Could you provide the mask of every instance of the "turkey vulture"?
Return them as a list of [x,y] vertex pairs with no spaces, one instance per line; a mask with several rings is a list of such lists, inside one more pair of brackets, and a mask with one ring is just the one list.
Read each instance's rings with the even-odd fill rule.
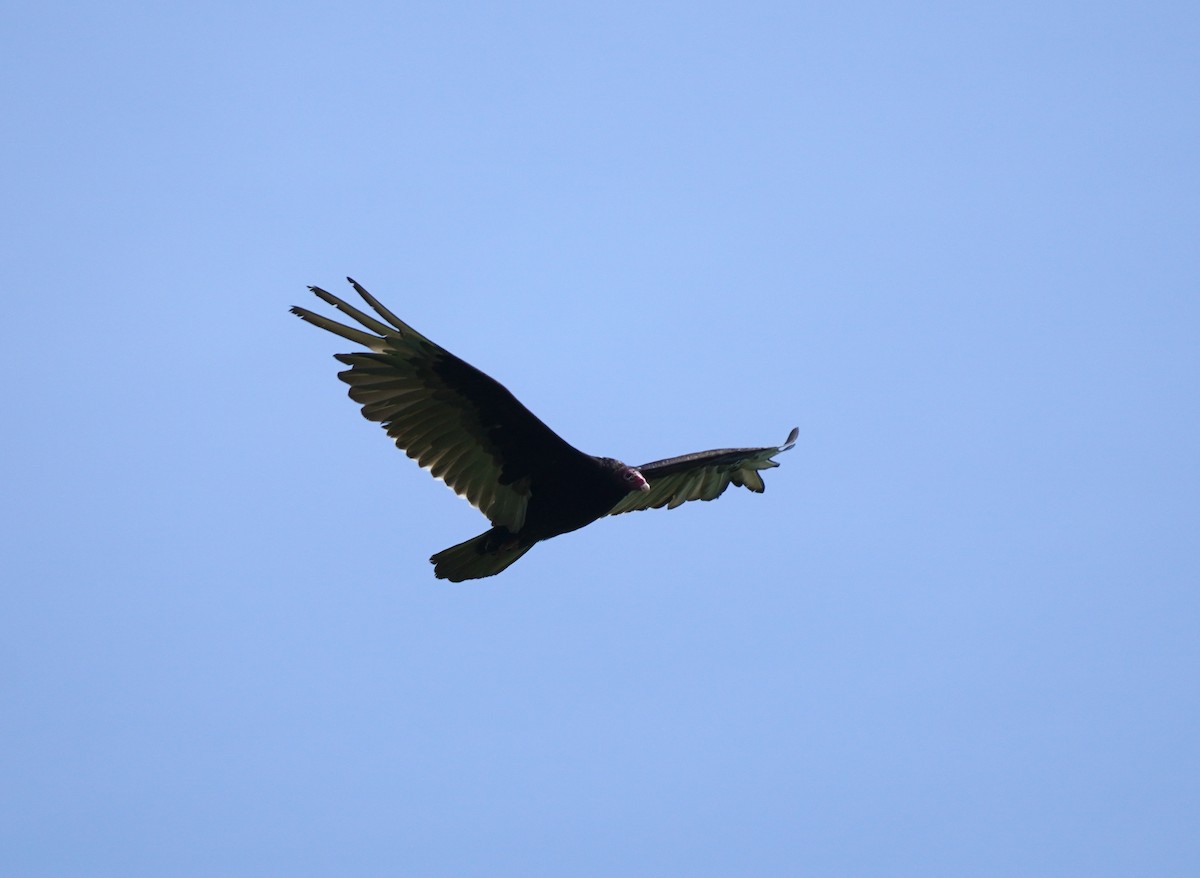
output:
[[431,556],[436,577],[457,582],[496,575],[516,561],[537,542],[583,527],[602,516],[665,506],[671,509],[689,500],[713,500],[731,484],[761,493],[765,486],[759,470],[779,466],[771,457],[794,446],[799,430],[793,428],[783,446],[711,450],[653,462],[634,468],[614,459],[584,454],[563,440],[495,380],[429,340],[401,321],[353,279],[346,279],[383,322],[316,286],[308,289],[370,332],[348,326],[298,306],[290,310],[304,320],[370,350],[334,356],[349,368],[338,374],[367,419],[380,422],[399,448],[481,511],[494,525],[485,533]]

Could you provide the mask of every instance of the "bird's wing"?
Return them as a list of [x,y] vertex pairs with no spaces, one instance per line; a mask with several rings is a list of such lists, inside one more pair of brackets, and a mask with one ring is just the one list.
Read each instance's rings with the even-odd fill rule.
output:
[[650,463],[637,467],[649,484],[651,490],[628,493],[608,513],[613,514],[663,507],[674,508],[690,500],[712,500],[720,496],[730,484],[761,493],[765,486],[759,470],[779,466],[772,456],[793,448],[798,435],[798,428],[793,428],[784,444],[778,447],[723,449],[695,453]]
[[298,306],[290,310],[309,323],[370,349],[366,352],[334,355],[350,369],[339,373],[339,378],[350,386],[349,396],[361,405],[364,417],[381,423],[399,448],[486,515],[495,524],[516,533],[524,523],[532,484],[547,461],[560,461],[565,457],[576,463],[587,457],[558,436],[498,382],[407,326],[352,279],[347,279],[383,322],[314,285],[310,291],[370,331],[344,325]]

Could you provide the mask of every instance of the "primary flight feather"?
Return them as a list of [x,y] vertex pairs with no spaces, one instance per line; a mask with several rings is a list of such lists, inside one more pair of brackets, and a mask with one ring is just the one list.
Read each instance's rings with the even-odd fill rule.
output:
[[761,493],[765,488],[759,470],[779,466],[772,457],[793,447],[799,431],[794,427],[783,446],[705,451],[631,467],[615,459],[587,455],[564,441],[495,380],[421,335],[394,315],[357,282],[347,279],[377,316],[370,315],[317,286],[309,290],[364,328],[348,326],[296,305],[290,310],[304,320],[368,349],[334,356],[349,368],[338,374],[366,418],[380,423],[399,448],[481,511],[494,525],[485,533],[431,556],[437,577],[456,581],[492,576],[507,568],[538,542],[580,528],[605,515],[666,506],[671,509],[689,500],[714,500],[731,484]]

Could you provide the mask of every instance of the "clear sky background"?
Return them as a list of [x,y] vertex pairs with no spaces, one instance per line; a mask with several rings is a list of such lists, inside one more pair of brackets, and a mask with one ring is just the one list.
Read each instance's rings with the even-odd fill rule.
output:
[[[882,876],[1200,875],[1200,9],[1195,3],[190,3],[34,3],[8,9],[0,38],[4,93],[3,529],[0,604],[0,873],[16,876]],[[501,380],[570,442],[635,463],[716,446],[778,444],[795,423],[801,438],[759,496],[733,489],[717,502],[614,518],[539,546],[499,578],[456,586],[434,581],[427,556],[483,530],[485,519],[405,458],[346,398],[332,354],[352,347],[289,316],[310,282],[346,292],[350,273],[418,329]]]

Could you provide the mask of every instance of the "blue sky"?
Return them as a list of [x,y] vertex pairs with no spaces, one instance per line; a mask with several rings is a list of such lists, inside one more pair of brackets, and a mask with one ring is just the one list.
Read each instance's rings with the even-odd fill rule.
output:
[[[0,778],[0,873],[18,875],[748,875],[1194,875],[1200,866],[1200,548],[1200,113],[1200,11],[1186,3],[778,4],[48,4],[10,10],[0,41],[4,77],[7,318],[0,327],[5,407]],[[401,455],[345,396],[331,356],[348,345],[289,316],[312,282],[340,292],[350,273],[418,329],[499,379],[572,443],[635,463],[712,447],[777,443],[798,423],[801,438],[759,496],[733,490],[717,502],[608,520],[539,546],[501,577],[455,587],[433,580],[427,556],[483,530],[485,519]]]

